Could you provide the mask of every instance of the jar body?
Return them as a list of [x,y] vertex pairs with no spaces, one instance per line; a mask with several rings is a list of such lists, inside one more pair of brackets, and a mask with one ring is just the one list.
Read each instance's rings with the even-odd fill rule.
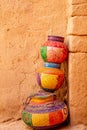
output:
[[[68,53],[68,49],[65,43],[64,44],[64,40],[57,39],[61,37],[53,36],[48,36],[48,41],[44,43],[41,47],[41,55],[44,61],[47,62],[58,63],[62,63],[67,57]],[[63,39],[62,36],[61,39]],[[55,38],[56,37],[58,38]]]
[[52,92],[58,89],[62,86],[64,79],[64,72],[63,74],[62,70],[55,68],[47,68],[46,67],[39,69],[37,72],[37,81],[40,87],[41,86],[44,90]]
[[[54,100],[48,101],[45,100],[45,99],[50,97],[48,96],[48,97],[44,98],[43,98],[45,101],[42,103],[38,103],[37,100],[34,102],[29,102],[25,107],[22,113],[22,118],[25,123],[30,126],[34,128],[43,129],[47,128],[51,128],[64,122],[67,118],[68,112],[66,111],[68,111],[67,107],[64,103],[60,102],[57,102],[59,101],[55,98],[52,99]],[[37,98],[40,100],[41,98],[42,97]],[[53,96],[51,95],[50,95],[51,98]],[[32,98],[34,98],[33,96]]]

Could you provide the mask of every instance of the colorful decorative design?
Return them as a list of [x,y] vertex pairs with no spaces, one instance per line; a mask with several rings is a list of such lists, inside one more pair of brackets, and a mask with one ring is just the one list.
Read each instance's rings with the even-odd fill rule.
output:
[[[30,100],[29,100],[28,104],[30,101],[30,103],[35,104],[40,104],[47,103],[53,101],[57,100],[56,99],[56,95],[53,93],[46,92],[42,91],[39,91],[38,93],[33,96],[34,97],[30,99],[29,97]],[[31,97],[32,97],[32,96],[31,95]],[[27,99],[27,100],[28,100],[29,99]]]
[[39,127],[43,126],[41,127],[45,126],[49,126],[50,125],[49,122],[49,117],[47,113],[42,114],[44,113],[40,114],[42,113],[38,114],[33,114],[32,117],[32,121],[34,126],[39,126],[37,127],[41,126]]
[[62,110],[57,110],[59,111],[51,112],[49,115],[49,120],[51,125],[61,124],[59,123],[63,122],[63,115]]
[[22,118],[25,123],[30,126],[32,126],[32,114],[29,113],[25,111],[23,111],[22,114]]
[[55,41],[51,41],[50,38],[51,37],[49,37],[48,41],[43,44],[41,48],[41,55],[44,61],[55,63],[62,63],[67,57],[68,53],[68,49],[66,45],[67,44],[62,43],[64,42]]
[[[54,93],[50,95],[49,93],[45,93],[44,96],[42,92],[42,96],[39,94],[38,94],[35,96],[30,97],[30,102],[25,105],[25,107],[22,113],[22,118],[26,124],[32,126],[40,128],[48,127],[50,128],[55,125],[59,124],[65,121],[67,117],[68,113],[65,111],[67,111],[67,107],[66,107],[65,103],[61,102],[60,103],[56,97],[56,95],[54,95]],[[38,102],[38,100],[42,100],[41,101]],[[47,100],[47,99],[51,99],[52,100]],[[43,98],[44,102],[42,101]],[[35,99],[37,100],[34,100]]]
[[54,91],[60,88],[64,80],[64,76],[63,72],[59,69],[53,68],[43,68],[39,69],[37,73],[38,73],[37,80],[39,85],[44,89],[46,89],[46,91]]
[[41,47],[41,55],[44,61],[45,61],[44,66],[44,67],[39,69],[37,72],[37,81],[39,85],[42,89],[43,90],[28,97],[25,103],[24,108],[22,112],[22,119],[27,125],[32,127],[36,129],[42,129],[44,130],[46,127],[46,129],[53,128],[58,125],[62,123],[67,119],[68,115],[68,109],[65,103],[59,101],[55,93],[50,93],[55,91],[58,89],[62,86],[64,79],[64,74],[60,68],[61,63],[65,60],[66,60],[68,53],[68,49],[66,45],[65,43],[64,45],[64,39],[63,37],[55,36],[48,36],[48,41],[44,43]]

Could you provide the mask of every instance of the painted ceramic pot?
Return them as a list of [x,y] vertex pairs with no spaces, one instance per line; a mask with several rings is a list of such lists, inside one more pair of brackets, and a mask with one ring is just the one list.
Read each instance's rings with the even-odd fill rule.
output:
[[37,72],[37,81],[39,85],[40,86],[45,90],[51,92],[52,92],[58,89],[62,86],[64,79],[64,72],[63,74],[62,70],[55,68],[51,68],[43,67],[45,68],[40,68]]
[[62,63],[67,57],[68,53],[68,49],[65,43],[64,42],[64,38],[63,37],[55,36],[48,36],[48,41],[44,43],[41,47],[41,55],[44,61],[49,62],[58,63]]
[[68,111],[67,107],[65,103],[59,102],[58,101],[55,96],[55,95],[51,93],[52,94],[40,94],[27,98],[27,100],[24,108],[22,114],[22,118],[23,120],[27,125],[37,129],[39,129],[52,128],[62,123],[67,119]]

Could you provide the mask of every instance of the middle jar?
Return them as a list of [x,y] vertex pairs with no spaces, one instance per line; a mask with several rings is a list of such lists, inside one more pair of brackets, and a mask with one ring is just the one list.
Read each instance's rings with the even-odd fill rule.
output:
[[64,73],[62,72],[63,71],[57,68],[52,68],[45,67],[38,69],[37,74],[37,81],[40,87],[41,86],[44,90],[52,92],[58,89],[62,86],[64,79]]

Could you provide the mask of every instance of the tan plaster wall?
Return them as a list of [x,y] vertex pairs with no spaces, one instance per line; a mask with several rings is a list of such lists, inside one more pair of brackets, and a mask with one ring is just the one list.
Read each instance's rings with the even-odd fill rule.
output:
[[69,12],[68,29],[67,31],[68,35],[69,48],[70,52],[69,57],[69,71],[68,75],[69,85],[69,100],[70,116],[70,120],[72,125],[79,124],[87,124],[87,0],[69,0]]
[[[42,43],[47,40],[47,35],[59,35],[66,36],[67,18],[66,10],[67,6],[67,1],[65,0],[34,0],[0,0],[0,122],[4,121],[17,119],[20,118],[23,104],[27,96],[31,93],[36,92],[39,88],[38,86],[37,88],[36,76],[36,72],[37,68],[41,67],[43,63],[43,62],[40,56],[39,50]],[[63,95],[65,94],[67,89],[65,87],[65,89],[62,94]],[[64,72],[67,69],[63,67]]]

